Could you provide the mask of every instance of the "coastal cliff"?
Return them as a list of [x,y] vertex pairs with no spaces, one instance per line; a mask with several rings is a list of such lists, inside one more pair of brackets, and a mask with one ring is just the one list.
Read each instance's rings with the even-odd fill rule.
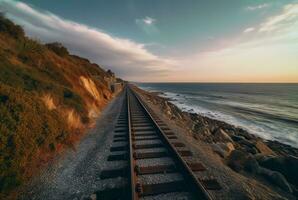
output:
[[[207,147],[212,153],[208,154],[210,159],[220,160],[221,165],[229,167],[232,171],[236,173],[236,177],[245,177],[252,182],[254,182],[254,189],[259,187],[259,183],[271,188],[273,197],[273,191],[278,191],[283,196],[290,199],[297,195],[298,179],[297,166],[298,168],[298,149],[285,144],[280,143],[276,141],[268,141],[252,134],[243,129],[224,122],[209,118],[195,113],[183,112],[168,99],[160,96],[159,92],[147,92],[137,87],[133,87],[151,107],[155,108],[157,113],[162,113],[163,118],[167,119],[179,128],[184,131],[185,137],[193,138],[197,145],[207,145]],[[246,191],[244,195],[246,199],[258,199],[256,196],[263,199],[271,199],[270,194],[268,191],[262,197],[261,191],[256,189],[256,194]],[[235,174],[228,171],[229,175]]]
[[110,70],[106,71],[96,64],[90,62],[86,59],[70,54],[67,49],[58,43],[44,44],[25,36],[23,29],[4,17],[0,16],[0,137],[0,193],[3,195],[20,185],[33,175],[39,168],[53,158],[56,153],[60,152],[66,147],[73,147],[86,130],[94,124],[95,119],[106,105],[115,95],[112,91],[111,85],[118,80]]

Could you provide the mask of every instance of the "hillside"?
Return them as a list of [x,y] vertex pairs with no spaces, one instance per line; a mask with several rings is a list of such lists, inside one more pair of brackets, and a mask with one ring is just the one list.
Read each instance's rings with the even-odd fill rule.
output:
[[31,177],[33,173],[49,160],[58,152],[62,151],[66,147],[71,147],[80,137],[86,128],[90,127],[103,108],[113,96],[109,86],[116,78],[110,71],[106,72],[97,65],[77,56],[71,55],[60,43],[42,44],[25,36],[23,29],[4,17],[0,15],[0,194],[4,195]]

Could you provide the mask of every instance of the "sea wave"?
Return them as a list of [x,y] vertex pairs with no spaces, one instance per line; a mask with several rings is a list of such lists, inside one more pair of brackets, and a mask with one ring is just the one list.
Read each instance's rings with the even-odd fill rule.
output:
[[277,120],[281,122],[288,123],[292,123],[290,124],[297,125],[298,127],[298,120],[296,119],[287,118],[284,116],[279,116],[258,110],[254,109],[239,107],[233,107],[236,111],[240,111],[248,114],[255,115],[259,115],[263,117],[265,117],[271,120]]
[[267,94],[264,92],[247,92],[233,93],[225,91],[226,92],[198,91],[188,91],[194,88],[182,89],[174,91],[173,87],[167,90],[164,86],[162,89],[157,86],[142,88],[148,91],[163,92],[159,95],[170,99],[170,101],[183,111],[200,114],[207,117],[218,120],[223,121],[244,129],[251,133],[259,136],[265,139],[272,140],[276,140],[293,146],[298,147],[298,133],[297,100],[290,99],[292,102],[287,102],[285,96],[279,95],[278,98],[274,98],[271,93]]

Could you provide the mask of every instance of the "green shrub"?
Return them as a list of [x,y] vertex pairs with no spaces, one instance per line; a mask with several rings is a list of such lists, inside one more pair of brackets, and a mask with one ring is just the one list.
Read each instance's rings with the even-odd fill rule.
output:
[[46,48],[45,47],[44,45],[40,44],[40,42],[32,39],[26,38],[25,37],[20,39],[19,39],[17,43],[17,47],[16,47],[19,54],[18,55],[21,60],[25,63],[34,61],[36,62],[39,58],[44,53]]
[[11,174],[9,175],[8,175],[4,177],[0,177],[0,192],[3,191],[8,191],[12,189],[13,189],[21,184],[21,182],[19,178],[16,174]]
[[7,95],[0,95],[0,103],[6,103],[8,99],[9,99]]
[[15,24],[11,21],[5,18],[3,14],[1,12],[0,15],[0,32],[3,32],[8,34],[13,37],[17,39],[22,38],[25,36],[24,31],[21,26]]
[[85,106],[84,108],[84,103],[80,95],[79,95],[75,92],[72,90],[68,88],[64,88],[62,92],[63,92],[63,98],[62,100],[63,104],[73,108],[79,113],[84,115],[86,111]]
[[[24,36],[23,29],[0,15],[0,41],[2,45],[0,47],[0,199],[4,198],[7,193],[22,183],[30,177],[44,154],[51,155],[60,148],[61,144],[67,145],[72,143],[77,137],[69,134],[70,132],[66,119],[62,117],[60,108],[65,108],[74,109],[80,117],[82,123],[86,124],[90,123],[88,115],[86,102],[88,102],[89,98],[78,81],[80,76],[87,76],[96,77],[95,81],[98,88],[105,90],[104,79],[107,73],[96,64],[91,64],[89,60],[76,56],[69,56],[67,49],[58,43],[43,45],[37,41],[28,38]],[[49,94],[58,104],[57,109],[49,110],[41,99],[44,94]],[[108,74],[113,74],[110,70]]]
[[14,188],[22,182],[23,178],[24,168],[26,172],[31,169],[27,167],[34,161],[34,156],[40,148],[47,148],[52,151],[56,150],[54,145],[61,141],[61,135],[68,136],[68,131],[67,122],[55,111],[49,111],[47,108],[37,95],[31,92],[27,92],[21,89],[17,89],[4,85],[0,82],[0,134],[0,192],[7,191]]
[[32,71],[21,66],[15,66],[0,60],[0,82],[1,82],[14,87],[21,88],[31,91],[33,90],[37,90],[42,85],[41,81],[39,79],[42,77],[39,77],[33,73],[31,73]]
[[51,50],[58,55],[62,57],[68,55],[69,55],[69,53],[67,49],[68,48],[66,48],[60,43],[56,42],[54,43],[50,43],[46,44],[46,47]]
[[2,63],[0,59],[0,82],[16,88],[20,88],[27,91],[45,92],[50,93],[58,100],[64,105],[75,109],[80,114],[86,115],[86,109],[84,105],[84,102],[79,94],[78,94],[72,89],[66,86],[70,85],[62,75],[57,70],[54,66],[45,69],[27,68],[19,66],[15,66],[11,64],[7,63]]
[[64,88],[63,94],[64,98],[73,98],[74,96],[73,92],[70,90],[66,88],[65,90]]

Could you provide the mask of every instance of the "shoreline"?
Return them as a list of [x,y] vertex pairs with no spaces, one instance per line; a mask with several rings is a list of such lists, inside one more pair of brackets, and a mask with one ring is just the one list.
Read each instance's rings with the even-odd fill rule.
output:
[[154,105],[159,113],[169,119],[187,132],[187,134],[196,140],[198,145],[202,142],[210,146],[214,153],[218,155],[224,165],[228,166],[234,171],[248,178],[259,181],[264,179],[273,185],[283,189],[288,194],[298,195],[298,174],[297,170],[298,166],[298,149],[289,145],[278,142],[279,141],[266,140],[258,136],[254,135],[243,129],[235,126],[228,123],[197,114],[187,112],[180,109],[173,103],[169,102],[170,99],[159,96],[160,92],[150,92],[142,89],[135,85],[134,88],[148,104]]
[[[298,148],[293,146],[289,144],[284,143],[280,141],[272,139],[267,139],[259,135],[252,133],[248,130],[239,126],[233,124],[229,122],[223,121],[219,119],[214,118],[198,113],[195,112],[193,108],[184,111],[176,105],[175,104],[174,102],[178,100],[176,100],[165,96],[165,92],[159,91],[150,91],[142,88],[138,86],[136,86],[136,87],[160,98],[164,99],[164,101],[167,101],[172,104],[177,108],[174,109],[178,109],[180,113],[186,113],[190,115],[197,115],[200,117],[205,118],[210,121],[214,121],[214,123],[219,124],[226,124],[223,126],[229,126],[233,129],[237,129],[246,134],[253,137],[260,139],[274,150],[282,155],[292,155],[296,157],[298,157]],[[282,149],[280,148],[284,148],[284,150]]]
[[[245,162],[241,156],[235,159],[231,156],[239,151],[239,142],[226,142],[226,138],[222,138],[220,134],[213,138],[224,142],[219,143],[212,140],[208,143],[197,137],[193,131],[188,129],[196,124],[197,116],[189,113],[183,112],[170,103],[166,103],[166,99],[159,97],[153,93],[153,94],[135,87],[134,89],[139,93],[141,98],[152,108],[152,103],[160,107],[154,111],[160,113],[161,118],[168,116],[164,123],[170,123],[169,126],[177,135],[179,139],[186,144],[190,151],[194,153],[194,158],[201,162],[208,169],[201,177],[207,177],[216,178],[220,183],[222,190],[213,193],[217,199],[263,199],[268,200],[274,199],[278,200],[285,199],[296,199],[291,197],[296,195],[296,186],[288,183],[288,181],[277,180],[269,181],[259,178],[260,173],[273,177],[278,172],[274,172],[270,176],[271,171],[261,167],[256,173],[247,172],[248,160],[255,158],[245,154]],[[97,176],[93,174],[107,167],[107,163],[104,162],[109,154],[107,150],[113,140],[112,134],[109,134],[111,131],[120,108],[122,97],[119,95],[111,101],[98,119],[95,128],[90,130],[78,145],[75,151],[69,151],[61,157],[59,162],[56,162],[44,169],[43,173],[30,182],[30,186],[22,191],[25,196],[19,199],[27,199],[27,195],[31,197],[33,195],[39,199],[47,199],[54,196],[58,198],[65,198],[75,193],[79,198],[91,194],[94,190],[103,187],[104,181],[99,181]],[[229,143],[231,143],[235,149],[229,152],[220,148]],[[172,123],[178,123],[178,126],[172,126]],[[60,184],[64,187],[55,187]],[[254,166],[249,168],[253,170]],[[86,168],[86,160],[88,164]],[[228,148],[232,147],[227,145]]]

